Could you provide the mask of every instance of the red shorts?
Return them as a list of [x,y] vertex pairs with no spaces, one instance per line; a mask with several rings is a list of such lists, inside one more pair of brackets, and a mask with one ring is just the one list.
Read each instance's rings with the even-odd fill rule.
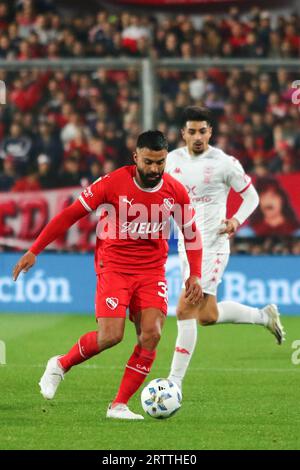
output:
[[111,272],[105,272],[97,275],[97,281],[95,305],[96,317],[111,317],[122,318],[126,317],[126,309],[129,307],[131,317],[142,310],[150,307],[160,309],[166,316],[168,305],[168,299],[166,278],[164,274],[134,274]]

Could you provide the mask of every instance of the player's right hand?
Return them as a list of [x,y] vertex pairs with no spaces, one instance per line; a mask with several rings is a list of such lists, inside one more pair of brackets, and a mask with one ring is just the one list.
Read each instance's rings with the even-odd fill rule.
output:
[[36,260],[36,255],[29,251],[27,251],[20,259],[13,269],[13,280],[16,281],[20,273],[23,272],[25,273],[35,264]]
[[203,296],[203,293],[202,288],[200,283],[200,279],[196,276],[191,276],[186,280],[185,284],[185,288],[186,290],[185,297],[187,302],[192,304],[195,305],[199,303]]
[[232,217],[233,218],[223,220],[221,229],[219,230],[219,234],[228,234],[228,238],[232,238],[236,232],[240,225],[239,221],[236,218]]

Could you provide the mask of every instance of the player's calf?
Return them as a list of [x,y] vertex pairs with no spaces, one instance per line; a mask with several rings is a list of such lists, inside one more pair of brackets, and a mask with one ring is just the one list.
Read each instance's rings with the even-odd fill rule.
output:
[[201,326],[208,326],[216,323],[218,318],[218,312],[213,310],[214,311],[205,312],[207,311],[200,311],[198,316],[198,320]]
[[217,305],[215,296],[208,294],[206,294],[204,300],[199,307],[198,312],[198,316],[197,316],[199,323],[203,326],[207,326],[215,324],[217,321],[219,316],[218,307]]

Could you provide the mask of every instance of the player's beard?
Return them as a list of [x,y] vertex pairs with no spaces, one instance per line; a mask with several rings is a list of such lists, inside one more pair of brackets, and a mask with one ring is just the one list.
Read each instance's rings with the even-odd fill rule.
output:
[[140,178],[143,183],[145,187],[152,188],[158,185],[162,178],[163,173],[153,174],[154,173],[147,174],[137,167],[137,170],[139,174]]

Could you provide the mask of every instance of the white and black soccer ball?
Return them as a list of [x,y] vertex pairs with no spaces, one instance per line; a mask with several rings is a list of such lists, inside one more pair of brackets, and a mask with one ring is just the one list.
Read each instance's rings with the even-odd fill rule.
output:
[[143,390],[141,394],[141,400],[142,406],[145,412],[152,417],[160,419],[168,418],[178,411],[180,409],[182,400],[182,394],[178,386],[173,382],[168,379],[158,378],[151,381]]

